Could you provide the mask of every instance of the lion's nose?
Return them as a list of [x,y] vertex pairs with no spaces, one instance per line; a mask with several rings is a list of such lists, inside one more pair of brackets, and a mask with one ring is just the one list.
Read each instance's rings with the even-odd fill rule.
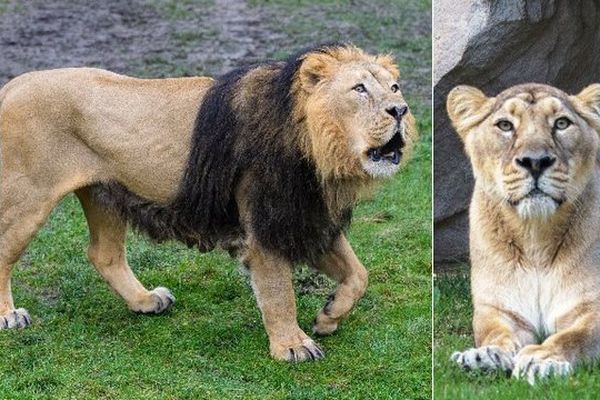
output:
[[400,122],[403,116],[407,113],[408,109],[409,108],[405,105],[399,106],[394,105],[385,109],[387,113],[391,115],[393,117],[399,122]]
[[515,159],[516,164],[530,172],[533,178],[537,180],[543,172],[555,163],[556,157],[550,155],[546,153],[529,153]]

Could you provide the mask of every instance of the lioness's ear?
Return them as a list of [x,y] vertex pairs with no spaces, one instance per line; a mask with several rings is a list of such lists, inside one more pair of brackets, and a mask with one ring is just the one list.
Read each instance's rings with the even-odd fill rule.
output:
[[575,100],[574,103],[578,103],[582,106],[586,108],[590,111],[594,113],[600,118],[600,84],[592,84],[584,88],[580,93],[575,96],[571,96],[571,100]]
[[474,87],[462,85],[456,87],[449,92],[447,99],[447,110],[450,120],[460,136],[464,137],[468,129],[482,120],[487,113],[487,109],[492,102],[493,98],[489,98],[480,90]]
[[328,54],[322,53],[310,53],[303,59],[299,72],[299,78],[303,89],[308,92],[312,92],[317,84],[324,79],[332,75],[334,70],[337,66],[338,62],[335,58]]
[[396,81],[399,77],[400,73],[398,67],[395,62],[392,56],[388,54],[384,54],[386,55],[378,55],[375,60],[376,62],[390,72]]
[[577,112],[588,124],[600,134],[600,84],[592,84],[584,88],[578,95],[569,96],[569,99]]

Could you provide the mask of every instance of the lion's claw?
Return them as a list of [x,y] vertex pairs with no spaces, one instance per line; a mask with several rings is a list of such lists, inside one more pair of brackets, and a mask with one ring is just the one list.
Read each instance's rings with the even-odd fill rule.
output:
[[31,325],[31,319],[27,310],[23,308],[19,308],[11,311],[3,316],[0,316],[0,330],[2,329],[23,328]]
[[286,357],[286,361],[292,362],[315,361],[324,358],[325,354],[322,348],[315,342],[310,339],[304,341],[301,345],[289,348],[288,353]]
[[175,301],[175,298],[168,288],[158,287],[149,292],[149,296],[141,303],[130,307],[134,312],[146,314],[159,314],[168,310]]

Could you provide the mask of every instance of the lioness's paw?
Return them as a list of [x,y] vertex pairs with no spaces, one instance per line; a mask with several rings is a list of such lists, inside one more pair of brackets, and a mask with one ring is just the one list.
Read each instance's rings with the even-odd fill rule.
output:
[[451,355],[451,360],[455,362],[465,370],[479,370],[489,372],[497,370],[508,372],[512,371],[513,367],[513,354],[504,350],[497,346],[481,346],[483,347],[469,349],[462,352],[456,352]]
[[544,380],[550,377],[563,377],[571,374],[573,370],[571,363],[559,357],[551,355],[550,353],[541,347],[534,348],[527,346],[521,350],[515,359],[515,367],[512,374],[513,377],[519,379],[526,379],[531,386],[537,381]]
[[271,348],[271,354],[275,359],[283,361],[292,362],[315,361],[324,358],[325,354],[322,348],[315,342],[309,338],[302,341],[302,342],[296,345],[288,346],[280,348]]
[[0,316],[0,329],[23,328],[31,324],[31,319],[27,310],[23,308],[18,308],[20,309],[13,310],[6,314]]
[[148,296],[138,304],[129,307],[134,311],[141,313],[150,313],[159,314],[169,309],[175,301],[175,298],[168,288],[158,287],[148,292]]

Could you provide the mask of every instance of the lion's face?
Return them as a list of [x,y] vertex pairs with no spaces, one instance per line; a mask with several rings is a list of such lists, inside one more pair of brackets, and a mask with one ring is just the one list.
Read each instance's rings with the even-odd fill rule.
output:
[[329,171],[335,177],[361,174],[376,177],[385,177],[393,174],[398,170],[408,145],[412,144],[414,131],[414,121],[397,82],[399,71],[388,56],[369,56],[354,48],[343,48],[327,54],[316,53],[307,57],[301,70],[304,86],[308,93],[306,103],[307,117],[311,133],[312,150],[321,170]]
[[551,216],[563,203],[572,203],[579,197],[591,178],[599,146],[597,105],[600,98],[600,85],[591,86],[577,96],[570,96],[559,90],[545,85],[530,84],[513,87],[503,92],[495,98],[488,98],[476,88],[458,86],[448,96],[448,109],[451,120],[464,141],[466,150],[471,160],[475,177],[481,188],[493,197],[515,209],[520,218],[538,218]]
[[408,107],[402,95],[398,84],[390,72],[376,63],[366,64],[356,63],[342,66],[334,77],[323,88],[326,97],[337,100],[332,102],[331,107],[338,124],[347,135],[348,142],[355,155],[360,161],[365,171],[374,176],[388,176],[397,171],[399,166],[405,144],[403,120],[408,111]]

